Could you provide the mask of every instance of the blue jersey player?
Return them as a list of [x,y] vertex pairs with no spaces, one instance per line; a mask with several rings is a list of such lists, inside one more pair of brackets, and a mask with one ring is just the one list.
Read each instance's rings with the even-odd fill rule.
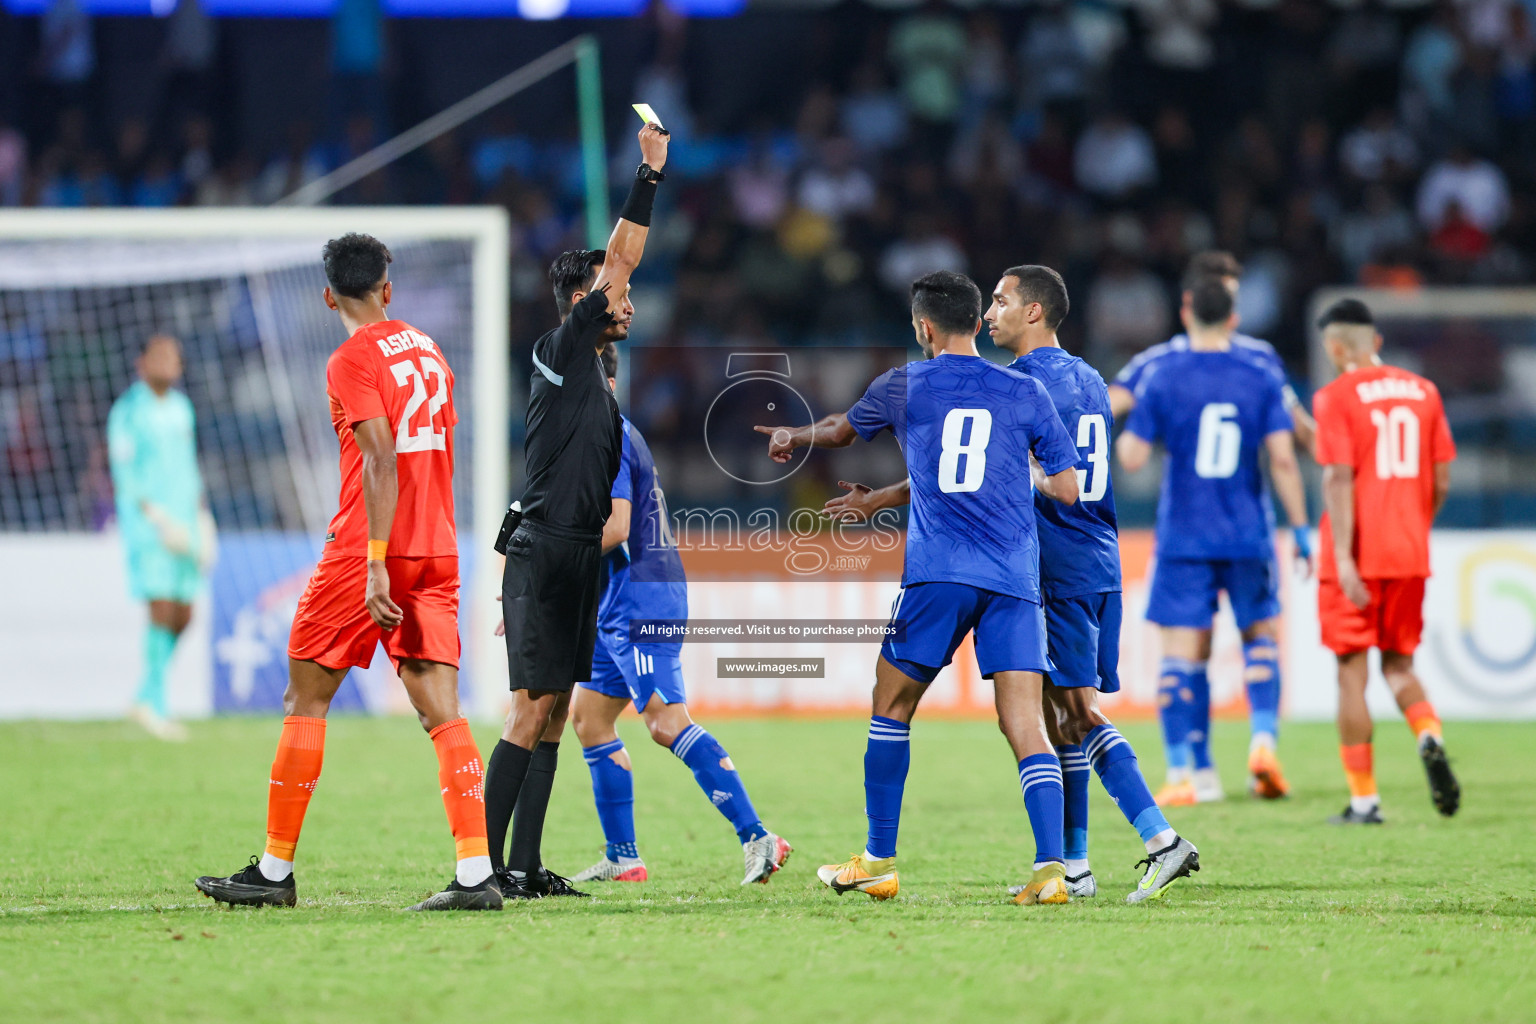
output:
[[[1135,404],[1135,394],[1142,379],[1160,358],[1171,353],[1188,351],[1191,339],[1187,333],[1181,333],[1164,342],[1151,346],[1137,355],[1122,368],[1108,388],[1111,409],[1116,419],[1123,422]],[[1193,286],[1208,276],[1220,278],[1236,299],[1243,268],[1231,253],[1215,250],[1196,253],[1186,268],[1183,284],[1181,319],[1188,317]],[[1229,339],[1232,349],[1270,367],[1284,380],[1286,374],[1283,362],[1269,342],[1234,331]],[[1317,425],[1288,383],[1284,383],[1282,393],[1297,440],[1308,450],[1314,450]]]
[[980,290],[965,276],[940,270],[913,283],[912,318],[917,340],[929,359],[893,369],[877,379],[850,411],[798,429],[768,427],[771,457],[786,462],[798,446],[840,447],[890,429],[902,447],[912,488],[902,588],[891,617],[897,633],[884,641],[878,661],[865,763],[866,810],[869,828],[865,849],[847,861],[818,869],[820,880],[839,893],[857,889],[881,900],[897,894],[896,841],[909,752],[910,723],[924,691],[973,629],[978,667],[994,684],[1000,724],[1013,749],[1036,846],[1034,873],[1015,903],[1067,903],[1062,833],[1063,795],[1060,764],[1044,727],[1042,673],[1048,669],[1033,502],[1019,500],[1030,486],[1032,452],[1041,467],[1040,487],[1067,504],[1077,500],[1076,450],[1042,386],[1029,376],[982,359],[974,348],[982,306]]
[[[598,638],[591,680],[580,684],[572,706],[572,722],[591,773],[594,796],[606,843],[604,858],[572,880],[645,882],[648,872],[638,853],[633,813],[633,779],[630,759],[614,725],[627,704],[633,702],[655,742],[671,751],[691,769],[704,794],[735,829],[742,844],[746,871],[742,883],[767,882],[793,852],[790,844],[764,827],[730,758],[720,743],[689,716],[680,661],[681,643],[632,643],[629,624],[636,619],[688,619],[688,597],[683,565],[672,536],[665,499],[650,449],[638,430],[624,418],[621,465],[611,491],[613,509],[603,531],[605,583],[598,610]],[[617,371],[617,353],[611,342],[600,354],[612,387]]]
[[1268,452],[1272,478],[1294,532],[1300,565],[1308,566],[1306,508],[1280,376],[1230,343],[1236,324],[1233,293],[1224,280],[1214,276],[1195,283],[1185,313],[1189,348],[1161,356],[1139,382],[1135,407],[1116,448],[1122,463],[1133,473],[1146,465],[1156,442],[1166,449],[1156,537],[1157,555],[1147,616],[1162,627],[1163,649],[1159,695],[1169,769],[1169,784],[1157,797],[1162,805],[1194,803],[1199,799],[1189,765],[1204,775],[1201,786],[1219,800],[1220,786],[1208,754],[1209,690],[1204,668],[1220,592],[1226,593],[1243,636],[1247,693],[1251,711],[1250,792],[1275,799],[1288,791],[1275,750],[1280,696],[1278,641],[1280,606],[1270,501],[1260,462],[1260,450]]
[[[1129,903],[1162,896],[1173,882],[1200,868],[1198,850],[1171,828],[1141,774],[1133,748],[1099,709],[1097,693],[1117,691],[1121,610],[1121,566],[1109,461],[1112,419],[1104,380],[1095,370],[1060,347],[1055,330],[1070,308],[1067,291],[1059,273],[1039,265],[1007,269],[995,288],[986,317],[994,343],[1017,356],[1012,366],[1042,382],[1077,449],[1078,503],[1065,506],[1036,491],[1034,501],[1040,545],[1040,579],[1048,634],[1047,727],[1062,766],[1065,794],[1065,880],[1073,897],[1094,896],[1098,890],[1087,857],[1088,774],[1091,766],[1147,847],[1146,871]],[[907,481],[874,491],[857,484],[825,506],[830,515],[859,519],[907,501]]]

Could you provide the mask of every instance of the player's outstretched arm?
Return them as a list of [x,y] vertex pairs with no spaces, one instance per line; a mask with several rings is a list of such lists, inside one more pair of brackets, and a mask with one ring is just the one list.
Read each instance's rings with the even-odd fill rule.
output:
[[900,507],[910,502],[910,479],[906,478],[901,481],[878,489],[872,489],[863,484],[838,481],[838,486],[844,488],[847,493],[828,500],[823,507],[823,516],[845,522],[860,522],[869,520],[876,513],[882,510]]
[[775,462],[788,463],[794,450],[803,447],[841,448],[849,445],[859,436],[850,423],[846,414],[831,414],[812,424],[797,428],[758,425],[753,427],[755,431],[769,436],[769,455]]
[[376,624],[387,631],[396,628],[403,619],[403,613],[390,596],[390,580],[383,552],[375,551],[375,544],[390,538],[398,500],[395,439],[387,418],[376,417],[357,423],[354,429],[355,438],[362,455],[362,486],[369,536],[365,606]]
[[[609,311],[615,310],[622,301],[632,274],[641,260],[651,220],[651,213],[657,184],[637,177],[607,245],[606,256],[594,285],[595,290],[607,290]],[[660,172],[667,159],[669,136],[656,124],[650,123],[639,132],[639,140],[643,161],[653,171]]]
[[1289,411],[1291,416],[1295,437],[1301,444],[1304,449],[1315,458],[1317,450],[1316,444],[1317,432],[1317,425],[1315,420],[1302,405],[1298,399],[1291,406]]
[[1323,487],[1325,506],[1331,522],[1334,555],[1341,589],[1352,604],[1363,609],[1369,605],[1370,595],[1363,583],[1353,556],[1355,529],[1354,470],[1349,464],[1330,464],[1323,467]]
[[612,510],[604,525],[601,538],[601,553],[606,554],[628,540],[631,528],[632,500],[615,497],[612,501]]
[[1115,445],[1116,454],[1124,468],[1130,472],[1137,472],[1145,467],[1152,453],[1152,445],[1145,439],[1127,430],[1122,432]]
[[1269,455],[1271,478],[1295,536],[1297,564],[1304,574],[1310,574],[1311,569],[1307,514],[1304,489],[1295,452],[1293,436],[1289,431],[1277,431],[1265,437],[1265,445]]

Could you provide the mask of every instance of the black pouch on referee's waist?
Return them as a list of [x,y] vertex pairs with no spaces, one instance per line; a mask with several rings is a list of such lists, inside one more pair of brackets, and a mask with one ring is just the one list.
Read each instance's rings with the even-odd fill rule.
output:
[[519,501],[513,501],[505,515],[494,546],[495,551],[500,554],[506,555],[509,543],[523,516]]

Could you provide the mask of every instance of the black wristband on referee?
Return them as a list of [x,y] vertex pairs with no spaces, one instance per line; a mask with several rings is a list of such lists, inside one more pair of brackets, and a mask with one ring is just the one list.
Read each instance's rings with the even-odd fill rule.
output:
[[649,227],[651,222],[652,209],[657,189],[657,183],[636,178],[633,182],[628,196],[620,213],[620,218],[641,226]]

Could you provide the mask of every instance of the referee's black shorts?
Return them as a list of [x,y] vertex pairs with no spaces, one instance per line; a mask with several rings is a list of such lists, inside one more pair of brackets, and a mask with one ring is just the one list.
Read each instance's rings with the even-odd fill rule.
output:
[[524,518],[509,541],[503,579],[503,611],[511,690],[569,691],[575,683],[590,679],[597,632],[597,616],[601,587],[601,535],[562,528]]

